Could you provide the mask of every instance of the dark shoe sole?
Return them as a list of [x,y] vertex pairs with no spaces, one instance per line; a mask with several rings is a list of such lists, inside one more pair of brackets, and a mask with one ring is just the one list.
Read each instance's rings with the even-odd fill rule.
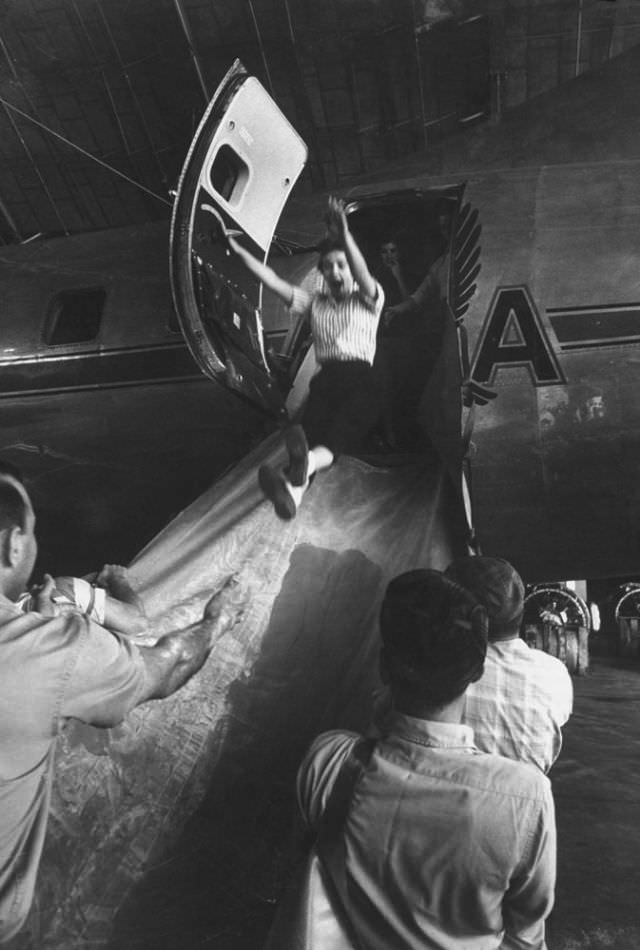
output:
[[308,477],[308,472],[309,450],[307,440],[303,428],[299,425],[295,425],[286,430],[285,437],[285,443],[289,458],[289,464],[287,472],[291,485],[296,486],[304,486]]
[[259,468],[258,477],[260,487],[266,497],[272,502],[277,515],[284,520],[292,520],[296,514],[296,505],[287,488],[283,473],[269,465],[264,465]]

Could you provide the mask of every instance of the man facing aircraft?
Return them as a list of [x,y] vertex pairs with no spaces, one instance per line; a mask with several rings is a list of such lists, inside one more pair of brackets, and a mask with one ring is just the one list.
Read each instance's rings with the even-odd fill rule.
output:
[[562,743],[562,728],[571,715],[573,702],[573,686],[566,666],[558,659],[540,650],[530,648],[520,637],[524,605],[524,584],[512,565],[503,559],[479,556],[467,556],[455,560],[446,570],[446,575],[469,590],[487,610],[489,621],[489,642],[483,677],[467,690],[463,722],[473,728],[476,745],[483,750],[534,764],[544,772],[548,771],[559,755]]
[[[555,816],[549,780],[534,766],[481,752],[474,746],[472,730],[461,722],[466,690],[482,676],[487,640],[487,613],[470,592],[435,570],[413,570],[394,579],[387,588],[380,616],[381,671],[391,688],[394,706],[380,738],[364,744],[356,734],[341,730],[323,734],[313,743],[298,773],[298,799],[304,820],[319,833],[300,900],[289,916],[282,912],[270,937],[269,950],[288,950],[300,946],[367,948],[377,950],[545,950],[545,920],[553,905],[556,855]],[[308,942],[295,943],[302,934]]]
[[232,606],[235,596],[230,585],[210,599],[199,622],[161,637],[153,647],[138,647],[125,637],[108,631],[77,611],[54,612],[47,588],[30,612],[23,612],[16,603],[27,586],[36,558],[35,515],[26,489],[14,478],[0,477],[0,800],[0,944],[8,941],[22,928],[32,902],[47,824],[57,737],[66,719],[73,717],[95,726],[108,727],[119,724],[132,709],[146,701],[170,696],[202,667],[215,640],[236,622],[240,608]]

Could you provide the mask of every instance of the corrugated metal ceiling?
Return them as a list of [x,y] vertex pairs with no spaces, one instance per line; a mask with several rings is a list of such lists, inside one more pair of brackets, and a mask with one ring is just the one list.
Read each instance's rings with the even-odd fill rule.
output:
[[310,146],[311,154],[305,181],[307,189],[325,189],[351,180],[393,158],[422,148],[468,123],[542,92],[640,41],[640,4],[631,0],[558,0],[554,2],[485,0],[222,0],[0,0],[0,239],[9,244],[39,233],[64,232],[139,223],[166,217],[183,158],[208,97],[236,56],[262,80]]

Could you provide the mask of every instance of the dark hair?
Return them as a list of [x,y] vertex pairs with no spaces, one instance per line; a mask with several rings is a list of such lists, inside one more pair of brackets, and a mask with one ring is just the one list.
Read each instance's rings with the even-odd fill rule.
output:
[[399,687],[425,706],[439,707],[454,700],[481,674],[486,653],[488,621],[486,611],[469,591],[447,578],[439,571],[422,569],[408,572],[392,580],[386,590],[380,616],[381,637],[385,648],[385,659],[392,687]]
[[461,557],[453,561],[446,569],[445,575],[471,592],[487,611],[489,622],[489,640],[518,637],[523,616],[525,591],[524,584],[516,569],[505,559],[478,555]]
[[0,530],[6,530],[17,526],[23,529],[26,527],[27,507],[24,499],[22,495],[14,485],[0,480]]
[[24,484],[24,479],[20,470],[14,465],[12,463],[0,458],[0,476],[4,475],[12,477],[21,484]]
[[330,253],[334,251],[340,251],[345,252],[344,244],[339,238],[326,237],[317,245],[318,257],[317,267],[321,271],[324,258]]

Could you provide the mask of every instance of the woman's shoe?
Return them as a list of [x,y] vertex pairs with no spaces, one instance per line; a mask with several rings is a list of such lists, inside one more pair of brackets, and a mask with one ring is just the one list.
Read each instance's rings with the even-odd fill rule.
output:
[[272,502],[278,517],[284,520],[292,520],[296,514],[296,504],[287,486],[283,472],[265,463],[258,469],[258,479],[260,486],[265,496]]
[[293,425],[285,431],[285,443],[289,458],[289,465],[286,472],[292,486],[302,486],[306,484],[308,476],[309,450],[307,440],[302,425]]

